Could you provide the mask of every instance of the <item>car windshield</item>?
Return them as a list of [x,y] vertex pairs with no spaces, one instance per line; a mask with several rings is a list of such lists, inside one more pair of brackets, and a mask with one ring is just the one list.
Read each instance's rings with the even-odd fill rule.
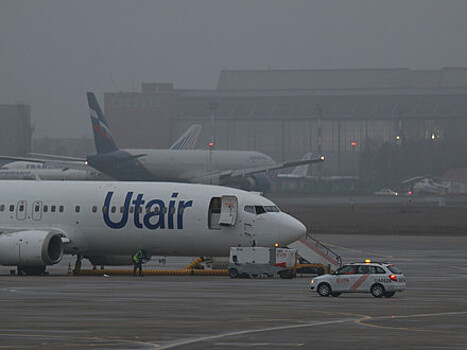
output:
[[389,265],[387,266],[390,271],[395,274],[401,274],[401,272],[393,265]]

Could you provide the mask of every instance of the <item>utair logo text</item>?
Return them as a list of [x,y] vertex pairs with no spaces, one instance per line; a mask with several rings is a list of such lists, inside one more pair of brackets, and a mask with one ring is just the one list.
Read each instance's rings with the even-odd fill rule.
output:
[[169,201],[168,205],[161,199],[153,199],[145,201],[142,193],[137,194],[134,200],[133,198],[134,192],[127,192],[123,206],[118,206],[114,205],[112,211],[116,212],[115,208],[121,207],[121,217],[119,221],[112,221],[109,216],[111,209],[111,201],[114,191],[109,191],[105,198],[103,214],[104,221],[107,226],[114,229],[120,229],[125,227],[131,214],[133,214],[133,218],[134,226],[139,229],[147,228],[152,230],[161,229],[183,229],[183,219],[185,210],[193,206],[193,200],[177,200],[178,192],[173,192],[171,196],[172,200]]

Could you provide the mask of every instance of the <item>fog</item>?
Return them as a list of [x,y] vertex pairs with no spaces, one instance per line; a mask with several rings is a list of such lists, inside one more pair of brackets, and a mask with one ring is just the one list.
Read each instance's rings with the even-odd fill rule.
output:
[[0,58],[0,103],[24,102],[31,105],[35,137],[91,137],[85,92],[89,90],[94,91],[102,102],[104,92],[125,91],[139,91],[142,82],[173,82],[176,88],[214,89],[221,69],[266,69],[393,68],[432,69],[467,66],[467,1],[396,0],[391,1],[307,0],[286,1],[278,0],[235,1],[206,0],[130,1],[117,0],[91,1],[33,1],[1,0],[0,5],[0,40],[2,44]]

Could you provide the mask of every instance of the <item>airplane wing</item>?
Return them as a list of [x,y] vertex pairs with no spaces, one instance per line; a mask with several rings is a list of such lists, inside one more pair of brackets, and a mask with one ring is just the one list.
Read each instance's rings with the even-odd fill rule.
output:
[[202,126],[199,124],[193,124],[172,146],[168,149],[177,150],[190,150],[194,149],[198,140]]
[[67,159],[69,160],[61,159],[63,160],[57,159],[46,159],[30,157],[8,156],[0,156],[0,159],[4,160],[8,160],[13,162],[18,161],[28,162],[41,163],[52,163],[61,165],[65,166],[66,165],[68,166],[85,165],[86,159],[77,159],[73,160]]
[[324,155],[320,157],[312,159],[304,159],[292,161],[288,161],[267,166],[257,167],[244,169],[234,170],[230,170],[222,172],[212,173],[206,174],[201,177],[192,180],[196,182],[211,178],[216,177],[220,179],[231,178],[243,177],[255,174],[257,173],[268,172],[275,170],[303,165],[323,162],[325,159]]

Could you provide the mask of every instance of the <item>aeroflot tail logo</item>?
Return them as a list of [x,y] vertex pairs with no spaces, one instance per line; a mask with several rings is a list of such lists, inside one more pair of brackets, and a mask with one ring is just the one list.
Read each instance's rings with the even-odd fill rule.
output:
[[[120,215],[120,220],[112,221],[109,214],[111,206],[111,201],[114,191],[109,191],[106,196],[104,204],[105,209],[103,215],[105,224],[111,228],[116,229],[120,229],[126,226],[131,214],[133,214],[133,218],[134,226],[139,229],[145,228],[154,230],[157,229],[183,229],[183,221],[185,210],[193,206],[193,200],[186,201],[177,199],[178,193],[174,192],[171,196],[172,198],[167,205],[162,199],[151,199],[146,202],[143,198],[143,193],[137,194],[133,200],[134,192],[127,192]],[[118,209],[120,206],[114,204]]]

